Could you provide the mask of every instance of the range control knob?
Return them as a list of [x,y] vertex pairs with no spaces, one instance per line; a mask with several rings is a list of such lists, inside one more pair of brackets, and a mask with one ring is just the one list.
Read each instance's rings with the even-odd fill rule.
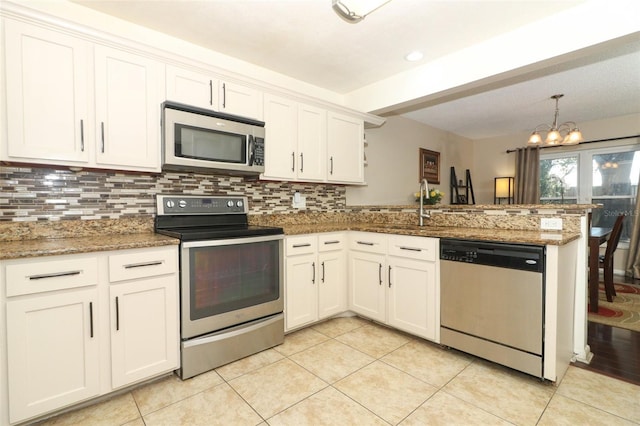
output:
[[178,204],[180,208],[185,208],[187,206],[187,202],[184,200],[180,200]]
[[227,207],[232,208],[230,207],[234,207],[234,202],[232,200],[228,200],[226,204],[227,204]]
[[236,206],[240,208],[243,206],[243,202],[244,201],[240,200],[236,202]]
[[174,208],[175,206],[175,202],[172,200],[167,200],[166,205],[166,207],[170,208]]

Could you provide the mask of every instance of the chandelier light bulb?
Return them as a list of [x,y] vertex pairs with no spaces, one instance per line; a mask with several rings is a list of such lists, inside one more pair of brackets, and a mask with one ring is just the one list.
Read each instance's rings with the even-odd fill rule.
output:
[[555,129],[551,129],[547,135],[545,142],[548,145],[556,145],[560,143],[563,139],[560,133],[557,129],[553,128]]
[[528,144],[533,145],[539,145],[542,143],[542,139],[539,133],[537,132],[533,132],[530,137],[528,143]]

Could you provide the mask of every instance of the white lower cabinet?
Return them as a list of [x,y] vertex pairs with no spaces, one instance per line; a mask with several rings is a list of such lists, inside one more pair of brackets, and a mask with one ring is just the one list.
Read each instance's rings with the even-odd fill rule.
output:
[[110,294],[114,311],[111,338],[112,370],[112,387],[118,388],[176,367],[178,355],[174,343],[179,340],[177,317],[169,313],[175,310],[176,298],[174,276],[141,280],[128,284],[111,285]]
[[21,422],[108,393],[117,388],[179,368],[179,326],[177,246],[1,261],[0,272],[4,279],[7,320],[6,341],[8,376],[8,422]]
[[386,297],[387,269],[386,252],[387,238],[385,234],[358,232],[351,232],[349,240],[349,308],[354,312],[380,322],[386,323]]
[[304,235],[286,238],[286,275],[285,280],[286,296],[285,316],[286,332],[342,312],[346,311],[346,274],[345,235],[341,234]]
[[7,337],[9,377],[10,422],[17,422],[99,395],[99,353],[102,337],[97,334],[97,308],[98,293],[95,285],[84,289],[46,295],[36,295],[7,302]]
[[434,262],[419,261],[393,257],[389,257],[388,272],[388,324],[394,327],[428,339],[435,340],[437,318],[435,312],[436,284],[435,286],[436,267]]
[[359,232],[353,232],[350,239],[349,265],[350,269],[349,284],[349,309],[364,316],[418,336],[437,341],[439,340],[439,305],[437,256],[438,240],[431,238],[401,236]]

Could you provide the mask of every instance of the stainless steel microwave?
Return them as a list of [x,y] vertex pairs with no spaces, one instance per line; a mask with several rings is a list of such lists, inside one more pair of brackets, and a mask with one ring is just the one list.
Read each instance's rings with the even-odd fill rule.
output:
[[264,172],[265,123],[250,119],[212,111],[172,102],[166,102],[162,104],[163,146],[162,166],[164,170],[196,171],[234,175],[257,175]]

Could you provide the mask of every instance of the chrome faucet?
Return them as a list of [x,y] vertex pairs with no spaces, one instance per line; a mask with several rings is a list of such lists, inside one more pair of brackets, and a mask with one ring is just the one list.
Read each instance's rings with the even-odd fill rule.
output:
[[[419,225],[423,227],[423,218],[430,218],[430,214],[424,212],[424,196],[426,193],[426,199],[430,198],[429,197],[429,191],[427,179],[423,179],[420,183],[420,197],[419,220]],[[424,187],[424,192],[423,190]]]

